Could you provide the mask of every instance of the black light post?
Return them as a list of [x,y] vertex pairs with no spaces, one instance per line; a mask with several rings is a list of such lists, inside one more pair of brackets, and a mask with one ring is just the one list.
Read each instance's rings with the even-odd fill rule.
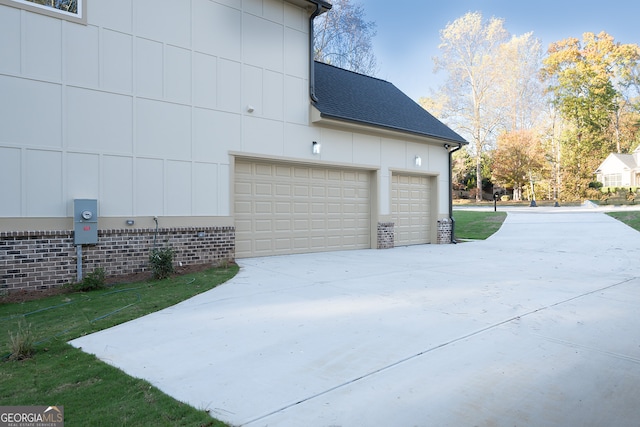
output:
[[537,207],[536,201],[535,198],[535,181],[530,171],[530,180],[532,192],[532,196],[530,204],[530,207]]

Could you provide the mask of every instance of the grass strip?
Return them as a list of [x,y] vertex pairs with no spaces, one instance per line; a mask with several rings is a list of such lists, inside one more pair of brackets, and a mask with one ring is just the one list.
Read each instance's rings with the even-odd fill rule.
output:
[[616,212],[608,212],[607,214],[612,217],[622,222],[640,232],[640,211],[618,211]]
[[[134,378],[88,354],[67,344],[69,340],[123,323],[170,306],[213,288],[233,277],[239,268],[234,265],[224,268],[216,268],[163,280],[119,285],[96,291],[68,293],[21,303],[0,304],[0,324],[7,333],[0,335],[0,405],[56,405],[65,407],[65,425],[72,426],[150,426],[226,426],[210,416],[207,408],[195,408],[171,398],[146,381]],[[22,360],[11,360],[11,337],[26,331],[35,344],[33,357]]]
[[464,210],[453,210],[453,216],[455,223],[455,238],[465,240],[482,240],[486,239],[495,233],[502,226],[507,214],[504,212],[491,212]]

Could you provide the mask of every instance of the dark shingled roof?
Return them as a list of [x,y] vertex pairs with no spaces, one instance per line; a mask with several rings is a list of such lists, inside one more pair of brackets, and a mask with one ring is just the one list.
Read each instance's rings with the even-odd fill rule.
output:
[[392,84],[386,81],[356,73],[319,62],[315,62],[315,93],[318,99],[315,106],[320,112],[322,117],[335,119],[384,128],[418,135],[438,138],[457,143],[468,144],[463,138],[429,113]]

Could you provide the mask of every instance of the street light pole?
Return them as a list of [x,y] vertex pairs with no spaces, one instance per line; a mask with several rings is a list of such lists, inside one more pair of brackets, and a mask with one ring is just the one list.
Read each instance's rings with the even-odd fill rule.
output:
[[530,207],[537,207],[536,201],[535,198],[535,181],[533,176],[531,172],[530,173],[530,181],[532,192],[532,198],[530,203]]

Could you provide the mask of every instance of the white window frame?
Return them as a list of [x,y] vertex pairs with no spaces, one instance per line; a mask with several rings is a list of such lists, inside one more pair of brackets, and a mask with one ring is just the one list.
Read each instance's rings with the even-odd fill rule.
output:
[[[613,173],[609,174],[603,174],[603,183],[605,187],[621,187],[622,185],[622,174],[620,173]],[[616,183],[612,186],[612,181]]]
[[67,20],[73,22],[85,25],[87,24],[86,13],[86,0],[78,0],[78,13],[72,13],[68,12],[48,6],[42,5],[26,0],[0,0],[0,4],[48,16]]

